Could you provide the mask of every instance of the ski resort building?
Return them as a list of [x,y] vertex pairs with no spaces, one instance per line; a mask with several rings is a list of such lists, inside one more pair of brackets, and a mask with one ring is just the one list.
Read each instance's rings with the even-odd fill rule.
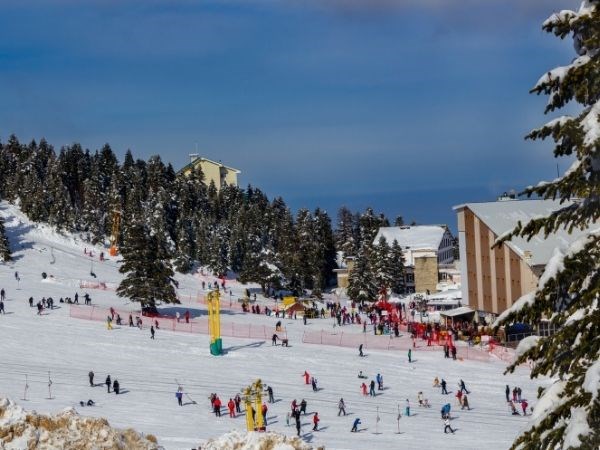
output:
[[439,281],[441,269],[451,267],[454,261],[454,238],[446,225],[415,225],[413,226],[387,227],[381,227],[374,239],[374,245],[378,243],[380,237],[384,236],[390,247],[396,240],[403,250],[405,269],[405,283],[408,293],[421,292],[434,292]]
[[239,170],[225,165],[220,162],[216,162],[206,158],[201,157],[197,154],[190,154],[190,163],[183,167],[180,171],[180,173],[188,174],[193,167],[200,167],[204,175],[204,181],[207,186],[212,182],[218,190],[227,185],[238,186],[237,176],[242,172]]
[[461,270],[462,299],[473,309],[480,311],[482,316],[487,313],[499,314],[508,308],[520,297],[536,288],[538,281],[555,249],[565,247],[583,235],[583,231],[575,230],[570,234],[561,230],[545,239],[543,235],[536,236],[529,241],[522,238],[515,238],[498,248],[491,248],[497,238],[515,227],[519,221],[524,224],[534,218],[548,215],[561,207],[559,201],[541,200],[518,200],[505,196],[494,202],[476,203],[469,203],[453,207],[458,216],[459,250]]

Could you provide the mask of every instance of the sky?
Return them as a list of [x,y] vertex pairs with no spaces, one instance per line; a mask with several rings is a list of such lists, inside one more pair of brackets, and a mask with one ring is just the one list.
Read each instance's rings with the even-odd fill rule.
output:
[[502,192],[553,178],[570,163],[553,159],[551,143],[524,141],[527,132],[551,119],[542,113],[547,99],[528,93],[539,77],[552,68],[569,63],[574,54],[570,40],[562,41],[540,30],[542,21],[556,10],[578,8],[576,0],[283,0],[88,0],[4,0],[0,5],[0,140],[4,143],[13,132],[23,142],[44,137],[56,148],[75,142],[93,150],[108,142],[120,158],[130,148],[135,157],[146,158],[158,154],[177,169],[187,163],[192,152],[240,169],[240,184],[258,186],[271,197],[280,196],[295,210],[302,207],[326,209],[334,219],[341,204],[360,211],[369,206],[393,219],[397,214],[420,223],[446,223],[456,229],[456,217],[451,207],[465,202],[494,200]]

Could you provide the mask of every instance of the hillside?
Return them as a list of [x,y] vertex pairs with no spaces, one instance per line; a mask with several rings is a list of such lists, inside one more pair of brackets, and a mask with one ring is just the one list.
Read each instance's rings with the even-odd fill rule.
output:
[[[485,443],[486,450],[506,449],[527,419],[510,415],[504,397],[504,385],[519,386],[533,407],[537,386],[548,381],[530,381],[526,367],[518,369],[515,374],[503,376],[503,362],[457,361],[445,360],[441,352],[414,350],[414,363],[408,364],[405,351],[367,349],[367,358],[358,358],[356,348],[303,344],[303,332],[324,330],[360,336],[362,328],[354,325],[333,329],[331,319],[309,320],[306,326],[299,320],[283,320],[291,347],[272,346],[269,339],[278,318],[243,313],[224,300],[222,322],[231,329],[263,329],[266,337],[246,339],[223,337],[225,356],[210,357],[206,334],[157,330],[156,340],[151,340],[147,322],[142,330],[124,325],[108,331],[103,322],[70,318],[71,306],[57,300],[79,294],[81,310],[85,292],[89,293],[94,308],[101,316],[111,306],[126,314],[137,309],[136,305],[117,297],[111,289],[119,282],[118,258],[99,262],[100,247],[93,248],[93,257],[89,256],[90,246],[71,234],[58,234],[47,227],[29,222],[16,207],[3,202],[0,209],[13,250],[13,262],[0,265],[0,286],[6,290],[6,315],[0,315],[0,396],[16,399],[25,409],[48,413],[71,407],[83,416],[104,417],[114,426],[154,435],[165,449],[188,449],[233,430],[245,430],[245,418],[214,417],[207,396],[216,391],[224,402],[259,377],[274,389],[276,402],[269,405],[268,430],[293,436],[296,430],[285,422],[291,400],[306,398],[309,412],[318,411],[321,418],[320,431],[313,432],[310,414],[303,421],[302,439],[310,445],[336,449],[391,449],[400,446],[457,449],[471,448],[473,442]],[[213,282],[214,276],[178,275],[181,304],[162,309],[169,313],[190,311],[195,323],[205,320],[206,309],[197,302],[202,281]],[[446,378],[451,392],[461,378],[467,383],[472,411],[457,411],[453,392],[447,397],[431,384],[435,376]],[[378,373],[383,374],[385,389],[375,397],[363,397],[360,392],[359,369],[372,378]],[[439,409],[447,401],[453,405],[452,426],[458,430],[455,435],[444,435]],[[35,302],[50,295],[57,307],[40,315],[27,302],[31,295]],[[107,374],[121,383],[122,395],[108,394],[102,384]],[[306,369],[318,379],[320,390],[314,393],[301,377]],[[228,279],[233,304],[247,286]],[[413,405],[411,417],[402,416],[398,428],[397,415],[399,405],[403,410],[407,397]],[[416,406],[416,394],[422,390],[433,406],[427,410]],[[174,394],[179,383],[185,388],[184,407],[178,406]],[[349,415],[338,417],[337,402],[343,396]],[[362,419],[361,433],[349,433],[354,418]],[[104,284],[108,289],[81,289],[80,285]],[[79,407],[79,401],[95,400],[94,407]],[[96,373],[94,388],[89,385],[88,371]],[[270,304],[258,295],[258,304]],[[405,336],[398,341],[410,343]],[[48,378],[53,382],[49,393]],[[26,377],[29,388],[24,392]]]

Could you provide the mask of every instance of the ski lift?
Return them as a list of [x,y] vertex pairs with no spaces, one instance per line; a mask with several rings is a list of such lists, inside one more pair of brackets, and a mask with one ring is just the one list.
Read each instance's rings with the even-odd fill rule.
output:
[[94,272],[93,260],[91,263],[90,274],[92,277],[97,278],[96,274]]

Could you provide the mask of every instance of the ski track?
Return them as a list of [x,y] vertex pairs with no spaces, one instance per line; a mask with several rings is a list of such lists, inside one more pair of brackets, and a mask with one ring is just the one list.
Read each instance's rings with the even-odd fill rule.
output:
[[[31,224],[15,207],[2,202],[0,208],[13,251],[14,262],[0,265],[0,286],[6,290],[5,315],[0,315],[0,396],[6,396],[37,412],[53,412],[72,406],[81,414],[106,417],[113,426],[134,428],[141,432],[155,434],[165,449],[188,449],[231,430],[246,428],[243,414],[231,420],[223,408],[223,417],[217,418],[211,413],[208,398],[211,392],[217,392],[224,404],[258,377],[273,387],[276,403],[268,405],[268,430],[294,435],[295,426],[286,427],[285,417],[292,399],[307,399],[309,412],[319,411],[322,431],[312,432],[312,416],[307,414],[303,421],[303,438],[310,443],[332,449],[397,448],[404,445],[421,448],[464,449],[485,446],[487,450],[508,448],[519,431],[527,422],[525,418],[511,416],[505,403],[504,386],[520,385],[530,405],[534,406],[536,388],[549,380],[529,380],[525,367],[505,376],[503,362],[455,361],[444,359],[441,352],[413,351],[414,364],[408,364],[405,351],[366,351],[368,358],[358,358],[356,349],[304,344],[300,341],[304,330],[331,330],[331,319],[311,320],[305,327],[300,320],[282,320],[290,341],[290,348],[272,347],[270,340],[222,338],[227,354],[220,357],[209,356],[209,336],[158,330],[155,341],[150,340],[149,330],[120,326],[108,331],[104,323],[69,318],[69,305],[59,303],[58,298],[89,292],[95,306],[137,309],[135,305],[109,291],[78,289],[79,280],[117,283],[121,278],[116,260],[98,262],[100,247],[94,248],[93,268],[98,278],[90,277],[92,258],[83,254],[83,247],[93,247],[69,235],[63,236],[44,226]],[[376,398],[363,397],[360,392],[359,369],[369,376],[367,383],[379,372],[383,375],[385,388]],[[263,325],[274,328],[276,318],[235,312],[222,315],[222,321]],[[178,275],[180,295],[196,298],[201,280],[215,280],[209,276]],[[52,296],[58,308],[41,317],[26,302],[31,295],[37,301],[43,296]],[[460,377],[467,383],[472,411],[461,411],[454,396]],[[444,435],[439,410],[444,403],[451,403],[455,435]],[[175,378],[183,385],[185,391],[197,404],[177,406]],[[123,395],[108,394],[103,383],[107,374],[120,382]],[[450,395],[444,396],[431,384],[435,376],[447,379]],[[316,377],[321,391],[314,393],[301,376],[305,370]],[[428,409],[418,407],[416,396],[420,389],[433,406]],[[348,416],[337,417],[337,404],[340,397],[345,399]],[[233,289],[235,298],[240,297],[245,287],[232,281],[227,287]],[[352,422],[357,416],[362,420],[361,433],[350,433]],[[94,407],[79,407],[79,401],[91,398],[98,404]],[[405,398],[411,400],[411,417],[404,417]],[[89,387],[87,372],[94,370],[96,387]],[[345,326],[343,332],[361,332],[360,326]],[[48,399],[48,370],[52,379],[52,399]],[[402,412],[399,435],[396,422],[398,404]],[[54,281],[41,281],[43,271],[54,276]],[[28,378],[27,400],[22,400],[26,374]],[[203,306],[184,303],[183,307],[205,310]],[[15,270],[19,272],[21,281],[18,285],[14,277]],[[376,424],[377,407],[382,421]]]

